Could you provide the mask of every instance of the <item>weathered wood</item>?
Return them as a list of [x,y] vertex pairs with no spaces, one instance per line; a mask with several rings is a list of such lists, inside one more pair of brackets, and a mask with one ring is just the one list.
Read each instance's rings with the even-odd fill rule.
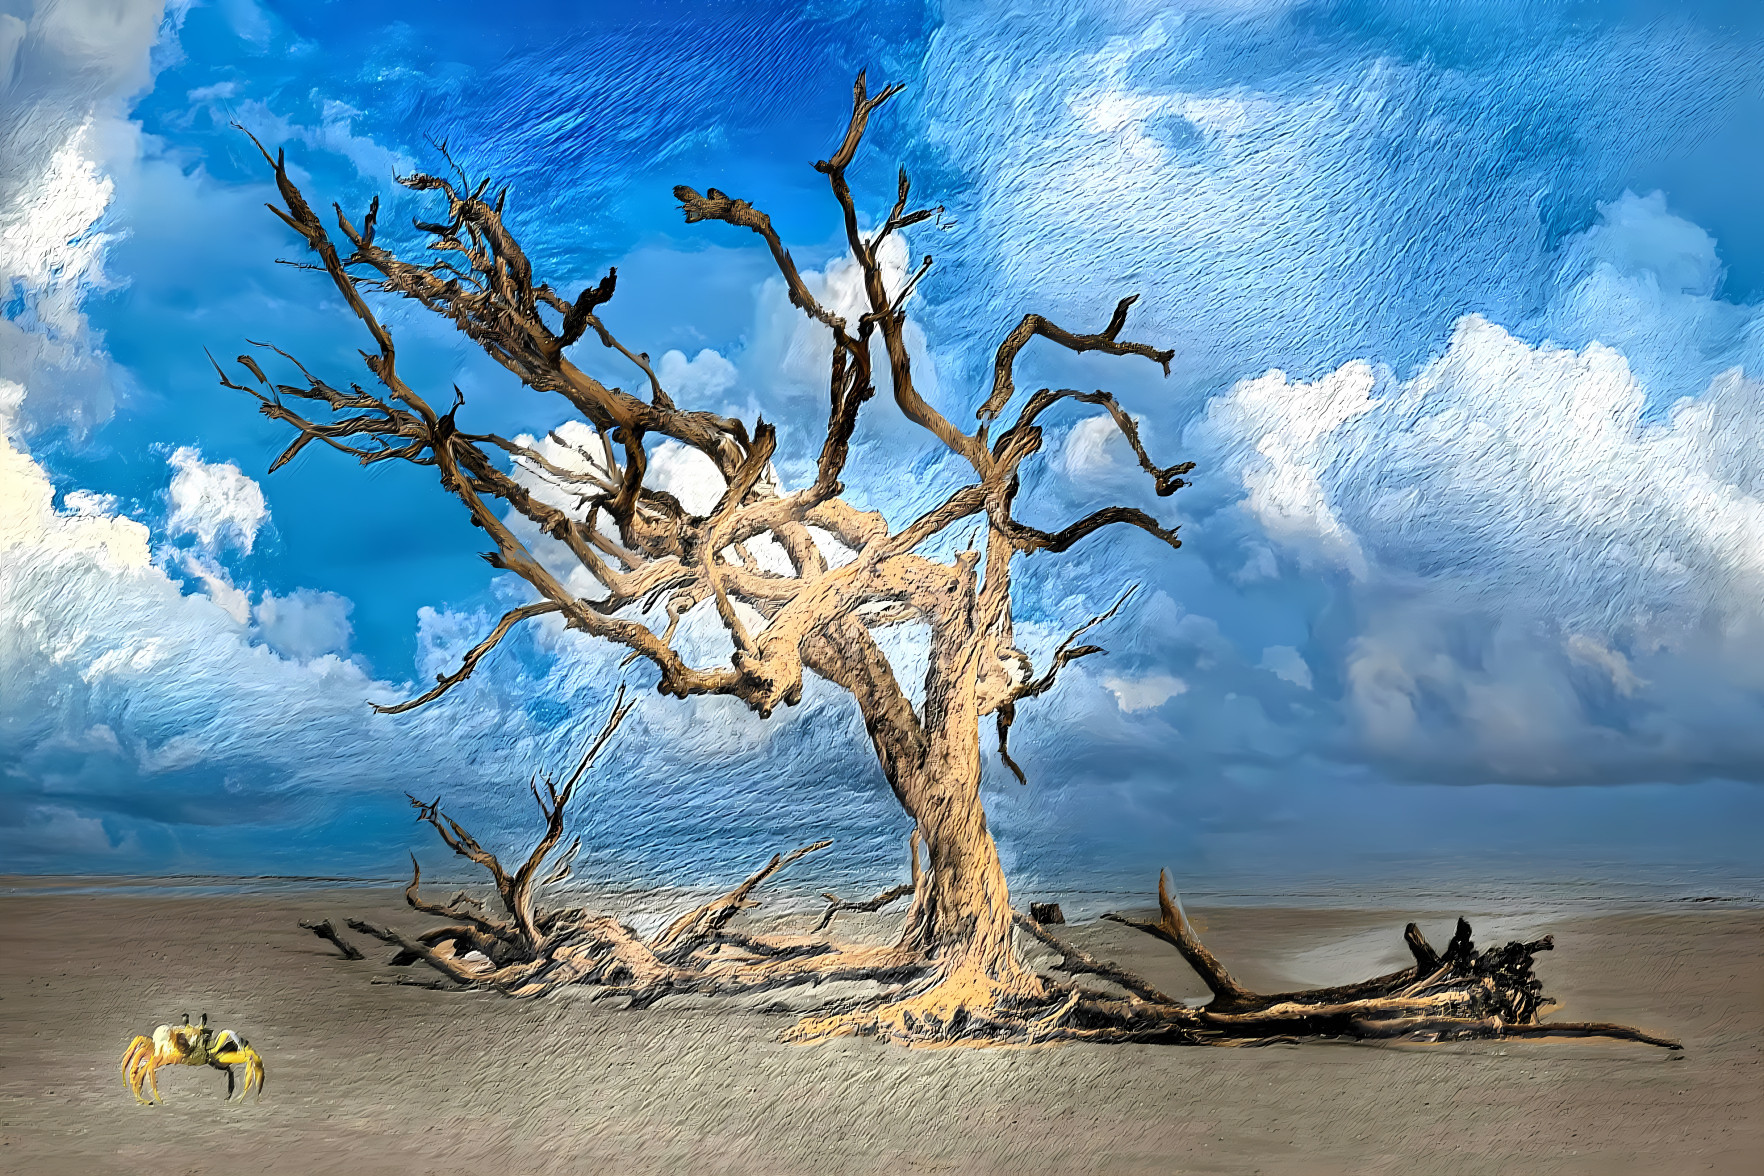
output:
[[1238,983],[1197,937],[1169,891],[1166,873],[1160,872],[1158,890],[1160,917],[1154,924],[1107,912],[1103,917],[1136,928],[1163,940],[1175,947],[1213,993],[1216,1009],[1251,1007],[1258,1002],[1256,995]]
[[1602,1037],[1654,1045],[1674,1050],[1684,1050],[1681,1042],[1647,1033],[1631,1027],[1601,1022],[1571,1023],[1540,1023],[1503,1026],[1501,1035],[1508,1037]]
[[1438,968],[1440,960],[1438,955],[1427,941],[1415,923],[1406,924],[1404,932],[1405,943],[1416,960],[1415,975],[1422,976],[1429,974]]
[[829,905],[815,929],[818,933],[829,926],[837,913],[847,911],[874,912],[879,910],[901,898],[915,893],[916,887],[912,882],[890,888],[867,900],[860,901],[842,900],[830,892],[823,895]]
[[361,960],[365,958],[362,952],[353,945],[342,939],[332,922],[327,919],[322,921],[300,920],[300,926],[310,931],[318,937],[335,945],[340,951],[342,958],[350,960]]

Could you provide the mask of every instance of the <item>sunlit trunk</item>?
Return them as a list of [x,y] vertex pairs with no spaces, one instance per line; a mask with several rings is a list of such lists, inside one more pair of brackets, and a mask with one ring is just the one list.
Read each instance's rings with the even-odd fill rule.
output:
[[927,860],[905,941],[950,968],[974,968],[994,979],[1014,978],[1023,973],[1013,948],[1012,914],[1007,884],[980,798],[977,732],[972,732],[962,753],[950,757],[932,756],[923,767],[912,772],[896,786],[910,815],[916,819],[927,850]]

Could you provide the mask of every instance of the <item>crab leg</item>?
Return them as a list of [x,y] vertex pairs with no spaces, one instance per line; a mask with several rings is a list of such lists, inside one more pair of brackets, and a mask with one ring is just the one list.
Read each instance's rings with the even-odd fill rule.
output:
[[142,1066],[151,1054],[153,1046],[151,1039],[144,1036],[136,1036],[124,1053],[121,1065],[122,1073],[138,1103],[147,1104],[148,1100],[143,1097],[141,1092],[142,1078]]

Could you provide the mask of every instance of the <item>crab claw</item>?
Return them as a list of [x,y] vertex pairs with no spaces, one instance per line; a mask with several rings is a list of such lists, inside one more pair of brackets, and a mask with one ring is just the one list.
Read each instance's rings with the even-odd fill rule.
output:
[[265,1079],[265,1068],[261,1057],[246,1041],[231,1030],[222,1030],[215,1038],[210,1054],[211,1064],[226,1068],[228,1076],[228,1099],[232,1098],[235,1091],[235,1076],[231,1066],[244,1065],[244,1080],[238,1095],[241,1100],[255,1088],[257,1097],[261,1098]]

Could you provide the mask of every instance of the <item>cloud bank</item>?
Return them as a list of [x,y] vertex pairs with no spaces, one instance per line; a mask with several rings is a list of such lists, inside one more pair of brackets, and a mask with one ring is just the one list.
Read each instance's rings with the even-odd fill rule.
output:
[[[1711,770],[1758,779],[1758,643],[1764,619],[1764,466],[1750,442],[1764,427],[1764,389],[1742,363],[1719,370],[1700,391],[1661,406],[1621,349],[1596,341],[1579,348],[1530,343],[1477,315],[1459,320],[1447,349],[1406,381],[1357,361],[1308,383],[1273,371],[1214,399],[1190,439],[1222,456],[1224,469],[1246,489],[1237,509],[1299,572],[1334,576],[1341,598],[1334,607],[1354,629],[1330,675],[1367,750],[1426,777],[1552,780],[1681,779]],[[1648,298],[1662,307],[1654,327],[1683,347],[1699,340],[1684,324],[1735,311],[1727,358],[1750,358],[1758,317],[1714,300],[1709,240],[1654,197],[1623,196],[1566,253],[1588,276],[1567,289],[1550,319],[1584,316],[1588,298],[1629,306]]]

